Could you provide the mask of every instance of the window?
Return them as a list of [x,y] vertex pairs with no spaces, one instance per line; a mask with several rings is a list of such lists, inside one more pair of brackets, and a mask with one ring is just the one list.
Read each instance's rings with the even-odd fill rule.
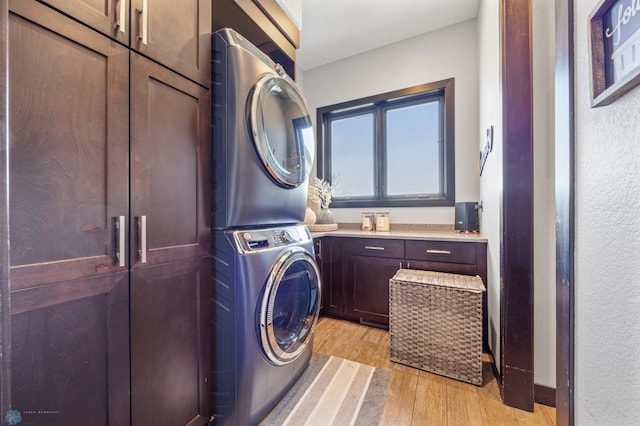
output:
[[334,187],[332,207],[380,207],[437,206],[454,205],[454,79],[441,81],[325,107],[317,110],[318,135],[318,176],[332,183]]

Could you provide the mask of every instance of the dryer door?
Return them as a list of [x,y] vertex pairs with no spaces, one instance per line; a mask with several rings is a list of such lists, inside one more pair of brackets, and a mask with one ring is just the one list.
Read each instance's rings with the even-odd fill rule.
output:
[[270,361],[276,365],[283,365],[293,361],[301,355],[312,339],[312,334],[319,314],[320,304],[320,278],[318,269],[314,260],[307,251],[299,247],[294,247],[284,252],[278,259],[272,269],[267,282],[260,307],[260,334],[263,350]]
[[269,176],[279,185],[283,187],[294,188],[305,182],[312,168],[314,157],[314,136],[311,122],[306,104],[295,83],[287,77],[283,77],[273,74],[267,74],[260,79],[254,87],[251,97],[249,116],[250,131],[256,151]]

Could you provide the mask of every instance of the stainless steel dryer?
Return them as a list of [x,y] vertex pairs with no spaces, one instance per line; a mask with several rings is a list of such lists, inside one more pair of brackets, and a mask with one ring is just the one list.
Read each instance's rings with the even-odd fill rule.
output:
[[213,315],[214,344],[213,359],[213,405],[214,425],[255,425],[272,409],[308,366],[312,352],[313,332],[320,309],[320,278],[313,251],[313,243],[306,226],[289,226],[277,228],[242,230],[223,230],[214,232],[214,267],[215,273]]
[[308,178],[313,164],[315,144],[312,126],[305,101],[297,85],[282,68],[239,34],[230,29],[222,29],[213,34],[212,50],[212,125],[214,164],[214,225],[216,229],[249,227],[260,225],[296,223],[303,221],[306,205]]

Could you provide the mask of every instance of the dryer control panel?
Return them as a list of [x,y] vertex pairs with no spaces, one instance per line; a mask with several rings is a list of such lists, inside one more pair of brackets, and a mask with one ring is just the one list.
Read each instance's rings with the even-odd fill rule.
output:
[[310,241],[311,237],[307,227],[302,225],[288,227],[248,230],[242,230],[234,231],[234,238],[239,249],[243,253],[249,253],[284,247],[290,245],[297,244],[303,242]]

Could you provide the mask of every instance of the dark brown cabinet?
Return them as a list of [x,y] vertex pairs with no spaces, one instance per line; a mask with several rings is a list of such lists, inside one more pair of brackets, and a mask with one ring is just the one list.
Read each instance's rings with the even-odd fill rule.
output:
[[130,245],[132,249],[132,269],[170,262],[210,255],[210,150],[209,131],[210,99],[208,90],[173,72],[133,52],[131,56],[131,225]]
[[[479,275],[486,284],[486,242],[415,240],[407,240],[387,238],[344,237],[323,237],[317,250],[321,252],[321,270],[323,281],[323,314],[381,327],[388,327],[389,319],[389,281],[399,268],[419,269],[470,275]],[[486,324],[486,292],[483,316]],[[486,327],[484,341],[486,345]],[[329,267],[332,272],[325,272]]]
[[188,0],[159,2],[151,0],[40,0],[100,33],[134,49],[144,55],[206,87],[210,87],[210,45],[211,23],[211,0]]
[[131,370],[132,420],[134,425],[167,425],[206,424],[209,416],[209,334],[206,327],[209,322],[210,286],[210,205],[209,92],[195,83],[132,52],[131,57],[131,228]]
[[103,15],[109,21],[120,1],[49,1],[14,0],[10,2],[8,37],[10,145],[9,186],[11,324],[10,407],[22,411],[22,424],[88,425],[207,424],[209,415],[209,355],[210,221],[209,89],[115,42],[109,31],[100,29],[91,16]]
[[210,370],[210,331],[208,327],[210,315],[210,281],[211,261],[208,257],[134,269],[131,274],[131,371],[132,425],[207,425],[210,414],[209,374]]
[[12,0],[9,21],[9,56],[10,175],[9,184],[11,319],[11,407],[22,412],[23,424],[50,424],[129,425],[129,284],[126,261],[120,266],[121,249],[116,238],[116,219],[128,213],[128,50],[95,32],[38,3]]
[[115,218],[128,214],[128,50],[36,2],[13,1],[9,22],[9,109],[11,130],[10,165],[10,192],[11,290],[16,291],[50,283],[79,279],[126,270],[126,265],[120,266],[117,258],[118,248],[115,236]]
[[334,316],[343,316],[345,312],[345,301],[343,271],[344,262],[342,260],[342,238],[323,238],[316,240],[315,245],[316,256],[321,276],[321,313]]
[[129,425],[129,297],[128,274],[124,272],[42,286],[12,293],[11,308],[11,407],[22,412],[22,424],[29,425]]
[[107,36],[116,39],[121,43],[127,45],[129,44],[129,4],[130,0],[40,0],[46,3]]
[[375,325],[388,326],[389,308],[388,304],[389,298],[389,279],[403,266],[404,250],[404,240],[361,238],[347,239],[346,250],[347,271],[346,286],[348,294],[346,314],[351,317],[357,319],[361,322]]
[[348,260],[348,276],[347,281],[350,294],[347,305],[347,314],[363,323],[374,325],[388,326],[389,320],[389,281],[402,265],[402,259],[349,255]]
[[210,53],[211,25],[211,0],[187,0],[173,1],[131,0],[131,47],[142,54],[191,79],[207,87],[210,85],[210,69],[211,57]]

